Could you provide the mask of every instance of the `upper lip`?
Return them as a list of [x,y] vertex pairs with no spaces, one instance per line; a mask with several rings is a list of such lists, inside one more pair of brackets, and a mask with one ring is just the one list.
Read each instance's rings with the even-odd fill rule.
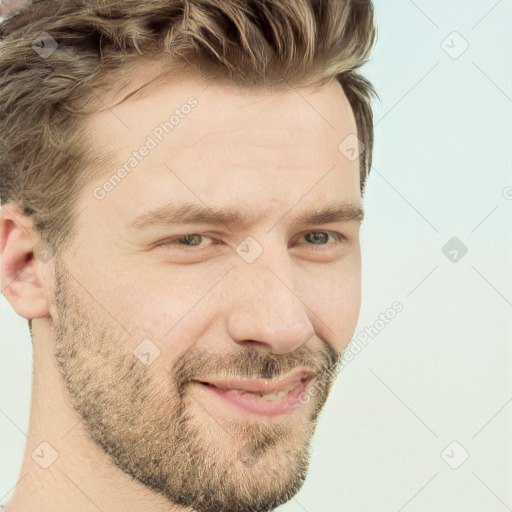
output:
[[298,385],[300,382],[308,380],[313,376],[312,372],[304,370],[302,370],[279,380],[269,379],[230,379],[226,378],[204,381],[197,381],[204,383],[209,384],[222,389],[233,389],[240,390],[252,393],[266,394],[271,393],[277,393],[289,387]]

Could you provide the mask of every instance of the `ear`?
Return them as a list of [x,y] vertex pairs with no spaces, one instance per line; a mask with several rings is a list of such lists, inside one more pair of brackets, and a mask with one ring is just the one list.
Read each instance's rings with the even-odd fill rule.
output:
[[49,247],[33,227],[33,220],[21,211],[18,206],[13,203],[7,203],[0,209],[0,280],[2,292],[16,312],[21,316],[27,319],[39,318],[49,315],[50,307],[49,291],[44,276],[52,255]]

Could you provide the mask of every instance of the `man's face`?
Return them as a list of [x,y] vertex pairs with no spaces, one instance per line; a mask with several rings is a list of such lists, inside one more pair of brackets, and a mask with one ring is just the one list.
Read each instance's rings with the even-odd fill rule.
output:
[[[52,307],[56,356],[73,404],[92,438],[105,450],[113,463],[171,501],[201,512],[265,511],[289,500],[300,488],[307,473],[310,439],[332,383],[341,352],[352,337],[359,313],[361,280],[359,222],[330,215],[305,219],[305,213],[318,213],[340,204],[361,207],[358,161],[347,160],[337,146],[357,128],[347,100],[339,84],[287,92],[246,92],[191,79],[159,86],[144,95],[135,95],[91,117],[88,130],[96,138],[98,155],[110,152],[116,161],[83,190],[77,202],[77,233],[72,252],[55,259],[56,300]],[[279,383],[292,374],[291,391],[282,398],[227,390]],[[185,219],[191,208],[230,213],[219,220],[202,216]],[[179,118],[167,132],[160,125],[174,114]],[[124,164],[126,173],[120,172],[110,185],[105,184]],[[139,155],[127,165],[135,150]]]

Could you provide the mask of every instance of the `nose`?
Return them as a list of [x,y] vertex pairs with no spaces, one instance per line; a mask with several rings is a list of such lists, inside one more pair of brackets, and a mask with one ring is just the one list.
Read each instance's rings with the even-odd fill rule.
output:
[[291,264],[281,264],[278,270],[274,264],[272,269],[263,262],[256,265],[247,266],[237,269],[236,290],[231,295],[233,302],[228,319],[228,330],[233,340],[242,345],[251,345],[263,348],[277,354],[291,352],[300,347],[315,335],[314,328],[307,314],[307,307],[293,285],[293,269]]

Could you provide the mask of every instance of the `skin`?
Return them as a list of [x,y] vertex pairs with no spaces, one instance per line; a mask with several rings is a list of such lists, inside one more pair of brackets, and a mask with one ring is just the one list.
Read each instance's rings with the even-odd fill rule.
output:
[[[337,147],[357,126],[344,92],[337,82],[315,88],[243,91],[224,84],[205,84],[201,79],[183,75],[180,80],[148,82],[148,72],[140,69],[129,87],[109,97],[106,108],[89,118],[87,126],[99,155],[109,151],[113,161],[103,176],[86,185],[77,199],[77,231],[70,250],[45,261],[33,255],[39,236],[13,203],[3,206],[0,219],[2,247],[1,267],[3,292],[17,313],[33,321],[34,374],[28,438],[18,485],[5,507],[7,512],[108,511],[267,511],[291,499],[304,482],[310,457],[309,442],[335,376],[332,370],[355,331],[361,302],[360,221],[299,225],[293,219],[303,210],[340,202],[360,207],[359,162],[347,160]],[[325,379],[310,400],[286,415],[273,417],[240,412],[190,381],[225,376],[279,379],[302,367]],[[250,217],[247,225],[209,224],[168,224],[137,231],[126,226],[138,216],[161,205],[187,202],[232,210],[245,209]],[[157,126],[193,95],[198,105],[101,201],[93,195]],[[245,238],[254,237],[263,252],[250,264],[235,250]],[[133,353],[144,339],[157,358],[145,365]],[[32,452],[49,462],[52,452],[40,442],[48,442],[59,457],[44,470]],[[155,245],[172,237],[203,234],[165,246]],[[344,235],[343,243],[328,234],[334,232]]]

